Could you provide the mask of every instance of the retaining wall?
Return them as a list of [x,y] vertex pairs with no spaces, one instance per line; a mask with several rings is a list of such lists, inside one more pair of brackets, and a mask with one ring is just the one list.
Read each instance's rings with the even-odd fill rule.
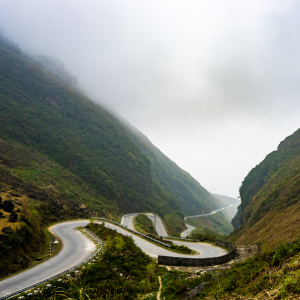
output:
[[158,264],[160,265],[181,266],[208,266],[222,264],[228,262],[236,257],[236,252],[234,246],[228,243],[220,241],[216,241],[216,245],[222,247],[229,249],[230,251],[229,253],[222,256],[217,257],[205,258],[192,258],[178,257],[162,256],[158,256]]

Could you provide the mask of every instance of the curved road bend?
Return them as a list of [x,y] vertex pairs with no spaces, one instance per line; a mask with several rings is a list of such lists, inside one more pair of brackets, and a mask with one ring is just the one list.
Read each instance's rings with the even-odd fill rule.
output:
[[[137,216],[139,214],[137,213],[134,213],[130,214],[124,215],[121,221],[121,225],[122,224],[133,230],[134,230],[133,225],[133,217]],[[160,217],[157,216],[156,219],[156,230],[159,236],[168,236],[168,234],[160,218]],[[184,231],[181,233],[181,237],[187,237],[195,227],[187,224],[186,225],[188,229]],[[151,220],[154,224],[154,215],[150,213],[145,213]]]
[[[54,225],[51,229],[63,242],[63,247],[60,253],[47,261],[30,269],[4,280],[0,281],[0,296],[4,296],[8,294],[36,283],[68,269],[85,260],[93,254],[96,248],[93,242],[75,228],[88,224],[89,220],[83,220],[81,221],[72,221]],[[141,248],[144,252],[153,257],[158,257],[158,255],[184,257],[199,258],[220,256],[228,253],[224,249],[204,243],[196,243],[180,242],[176,241],[175,243],[179,245],[184,245],[199,252],[199,255],[185,255],[172,252],[158,246],[117,226],[110,223],[106,223],[106,226],[112,229],[116,229],[120,233],[128,236],[132,236],[137,246]],[[100,220],[96,223],[102,223]]]
[[[161,217],[156,216],[156,219],[152,213],[144,213],[154,224],[154,219],[155,221],[155,228],[159,236],[168,236],[168,234],[160,218]],[[132,213],[123,216],[121,222],[122,225],[126,226],[130,229],[135,230],[133,226],[133,218],[139,214],[140,213]]]
[[192,231],[192,230],[196,228],[197,227],[192,226],[188,224],[186,224],[186,227],[189,228],[181,233],[181,237],[187,237]]
[[76,229],[76,227],[85,226],[89,221],[74,221],[70,222],[66,222],[55,225],[49,229],[63,241],[63,247],[59,254],[46,261],[45,262],[25,271],[4,280],[0,281],[0,297],[21,289],[25,288],[31,285],[46,279],[59,273],[71,268],[79,263],[84,261],[88,258],[95,252],[96,248],[95,244],[87,237]]
[[[199,218],[215,214],[220,211],[233,206],[238,204],[234,203],[233,203],[229,205],[220,209],[215,210],[210,213],[207,214],[197,215],[188,216],[184,217],[184,221],[185,220],[188,218]],[[185,225],[189,228],[181,233],[181,237],[187,237],[192,230],[196,228],[196,227],[187,224]]]
[[[223,249],[209,244],[203,243],[195,243],[179,241],[172,241],[178,245],[183,245],[188,247],[200,253],[199,255],[186,255],[174,253],[157,246],[151,243],[151,250],[143,243],[147,241],[142,238],[132,235],[134,238],[137,245],[145,252],[151,256],[156,257],[159,255],[170,256],[184,257],[203,258],[220,256],[228,253]],[[133,222],[133,217],[139,213],[133,213],[129,214],[123,216],[121,223],[134,231],[132,220]],[[165,228],[159,217],[156,217],[156,227],[159,235],[167,236]],[[153,214],[145,214],[153,220],[154,218]],[[128,235],[128,231],[124,231],[124,235]],[[193,226],[188,225],[187,224],[188,228]]]

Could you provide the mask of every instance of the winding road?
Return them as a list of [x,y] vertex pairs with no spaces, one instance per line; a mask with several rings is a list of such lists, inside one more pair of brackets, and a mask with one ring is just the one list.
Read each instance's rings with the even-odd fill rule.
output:
[[206,214],[195,215],[189,216],[184,217],[184,221],[185,220],[188,218],[199,218],[204,217],[215,214],[220,211],[231,207],[238,204],[235,203],[233,203],[225,207],[215,210],[210,213]]
[[89,221],[73,221],[71,222],[65,222],[52,226],[49,230],[63,241],[63,247],[59,254],[46,261],[45,262],[25,271],[1,281],[0,282],[0,297],[4,296],[17,290],[22,289],[48,278],[54,275],[69,269],[84,261],[88,258],[95,252],[96,248],[95,244],[87,237],[76,229],[76,227],[85,226]]
[[[231,207],[237,205],[235,206],[239,205],[237,203],[233,203],[229,205],[220,209],[215,210],[210,213],[206,214],[196,215],[188,216],[184,217],[184,221],[185,220],[189,218],[200,218],[208,216],[215,214],[220,211]],[[191,230],[197,228],[191,225],[187,224],[185,225],[189,228],[181,233],[181,237],[186,237],[193,231]]]
[[[87,220],[79,220],[60,223],[53,226],[50,229],[56,236],[62,240],[63,244],[61,252],[47,261],[23,272],[9,278],[0,281],[0,297],[2,297],[16,291],[46,279],[65,270],[69,269],[90,257],[95,252],[96,247],[92,241],[75,228],[86,225],[90,222]],[[105,223],[105,226],[116,230],[123,235],[132,236],[137,246],[141,248],[144,252],[153,257],[158,257],[158,255],[170,256],[199,258],[220,256],[228,253],[224,249],[204,243],[194,243],[174,241],[177,245],[184,245],[198,252],[198,255],[185,255],[172,252],[158,246],[117,226],[110,223]],[[124,217],[122,220],[125,225],[130,223],[130,218]],[[95,222],[102,223],[101,221]]]
[[181,233],[181,237],[186,237],[197,227],[191,226],[193,225],[186,224],[186,227],[189,228]]
[[[199,243],[179,241],[173,241],[173,243],[179,245],[183,245],[198,252],[198,255],[185,255],[172,252],[157,246],[151,243],[144,239],[129,233],[123,229],[124,232],[117,231],[123,234],[132,236],[135,240],[136,244],[145,252],[149,255],[153,257],[158,257],[158,255],[184,257],[202,258],[215,257],[223,255],[227,253],[227,251],[218,247],[209,244],[203,243]],[[121,223],[122,224],[130,229],[135,230],[133,226],[133,218],[139,213],[128,214],[123,216]],[[157,215],[156,220],[156,229],[159,236],[168,236],[164,226],[160,218]],[[150,213],[145,214],[154,222],[154,215]],[[193,226],[187,225],[191,227]]]

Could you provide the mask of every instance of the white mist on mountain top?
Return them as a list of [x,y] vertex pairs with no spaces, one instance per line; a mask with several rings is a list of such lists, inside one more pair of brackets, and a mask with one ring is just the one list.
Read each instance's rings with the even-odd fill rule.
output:
[[31,0],[25,1],[11,0],[0,2],[0,26],[8,37],[19,44],[21,48],[32,55],[40,54],[58,57],[69,71],[77,77],[82,90],[94,100],[125,118],[147,136],[158,148],[201,183],[208,191],[238,197],[238,189],[247,173],[270,152],[276,149],[280,141],[298,129],[300,108],[300,86],[298,82],[300,71],[299,50],[300,46],[299,25],[300,4],[295,1],[232,1],[203,1],[139,0],[120,1]]

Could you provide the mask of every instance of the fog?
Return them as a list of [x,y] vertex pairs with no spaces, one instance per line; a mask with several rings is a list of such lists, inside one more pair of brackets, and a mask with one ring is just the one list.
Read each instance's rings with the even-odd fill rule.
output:
[[190,174],[211,192],[236,197],[241,183],[250,170],[263,160],[266,155],[277,148],[278,143],[299,128],[300,102],[300,61],[299,57],[300,43],[300,4],[296,1],[282,1],[262,0],[258,1],[228,0],[193,1],[165,0],[128,0],[124,1],[82,0],[0,0],[0,27],[7,37],[18,43],[22,50],[31,55],[41,54],[58,57],[69,71],[77,77],[81,88],[91,99],[125,118],[142,132],[165,154]]

